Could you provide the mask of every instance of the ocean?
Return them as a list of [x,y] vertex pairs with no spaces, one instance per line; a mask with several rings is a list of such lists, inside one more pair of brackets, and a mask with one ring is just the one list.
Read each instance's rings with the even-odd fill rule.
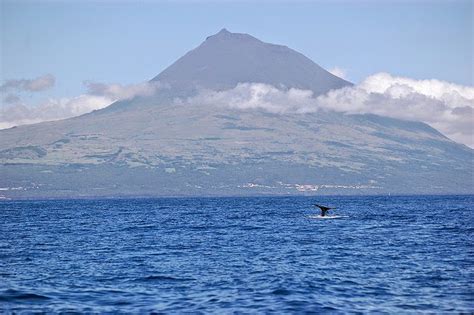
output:
[[[37,311],[46,312],[155,313],[315,313],[386,312],[390,313],[451,312],[474,312],[474,196],[335,196],[329,197],[176,198],[92,200],[0,201],[0,312]],[[322,220],[311,216],[319,214],[313,203],[337,207],[328,214],[339,217]]]

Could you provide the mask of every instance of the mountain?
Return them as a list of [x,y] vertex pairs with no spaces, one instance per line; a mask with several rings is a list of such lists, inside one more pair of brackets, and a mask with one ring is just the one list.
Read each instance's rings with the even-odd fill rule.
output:
[[146,196],[333,194],[416,194],[473,193],[473,150],[450,140],[426,124],[371,115],[349,115],[328,111],[312,113],[276,113],[258,109],[241,109],[218,103],[181,101],[200,95],[201,90],[224,91],[235,88],[239,83],[264,83],[285,91],[294,88],[311,91],[315,96],[352,84],[331,74],[301,54],[283,46],[268,44],[246,34],[231,33],[224,29],[206,40],[150,81],[164,87],[154,94],[117,102],[104,109],[66,120],[29,125],[0,130],[0,197],[11,198]]
[[215,35],[209,37],[197,48],[189,52],[157,76],[153,80],[167,83],[178,90],[185,90],[197,88],[204,88],[214,90],[223,90],[233,88],[240,82],[253,82],[264,83],[279,87],[290,87],[313,91],[317,95],[323,94],[332,89],[340,88],[352,84],[331,74],[303,55],[285,46],[265,43],[249,35],[231,33],[224,29]]
[[189,97],[204,89],[219,91],[230,89],[241,83],[265,83],[282,89],[295,88],[312,91],[316,97],[331,90],[353,85],[352,84],[330,73],[303,55],[285,46],[265,43],[247,34],[232,33],[223,28],[218,34],[210,36],[199,46],[186,54],[151,80],[167,87],[152,99],[147,98],[142,102],[134,98],[133,102],[125,101],[119,102],[109,107],[106,111],[110,111],[137,106],[142,107],[163,102],[167,103],[175,97]]

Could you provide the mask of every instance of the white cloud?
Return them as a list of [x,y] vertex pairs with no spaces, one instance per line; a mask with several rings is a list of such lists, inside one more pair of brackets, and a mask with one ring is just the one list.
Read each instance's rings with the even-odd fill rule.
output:
[[404,96],[398,92],[393,88],[404,88],[405,92],[410,90],[417,93],[427,96],[439,99],[449,95],[458,94],[464,98],[474,100],[474,88],[469,86],[464,86],[434,79],[430,80],[417,80],[409,78],[393,76],[387,73],[378,73],[365,79],[359,86],[368,92],[381,93],[388,92],[391,96],[396,97]]
[[263,109],[275,113],[300,112],[312,104],[315,100],[311,91],[292,88],[288,90],[281,90],[271,85],[260,83],[240,83],[234,89],[219,91],[206,90],[202,91],[196,96],[185,100],[186,103],[195,103],[205,105],[211,105],[220,104],[234,108],[243,109]]
[[384,73],[380,73],[369,77],[359,84],[353,87],[330,91],[328,94],[317,98],[318,105],[330,109],[343,112],[356,114],[369,113],[401,119],[425,122],[455,141],[474,147],[474,117],[473,113],[474,101],[474,87],[464,86],[437,80],[417,80],[394,76]]
[[120,100],[130,99],[136,96],[148,96],[152,95],[159,89],[163,87],[161,83],[157,81],[151,82],[145,82],[137,84],[124,85],[118,84],[109,84],[87,81],[85,81],[84,84],[88,90],[88,94],[95,95],[103,96],[107,97],[111,99]]
[[14,79],[5,81],[0,87],[0,91],[16,91],[20,92],[22,91],[33,92],[37,92],[45,90],[53,87],[55,83],[55,78],[52,74],[47,74],[34,79]]
[[9,105],[0,108],[0,129],[26,124],[36,123],[44,121],[50,121],[68,118],[84,114],[99,109],[106,107],[116,101],[130,99],[137,96],[147,96],[152,94],[162,87],[159,83],[154,82],[150,83],[146,82],[144,83],[128,85],[112,84],[107,84],[92,82],[85,82],[88,93],[71,98],[49,99],[40,103],[35,106],[28,106],[22,102],[19,98],[15,99],[12,97]]
[[113,102],[113,100],[102,96],[86,95],[81,95],[73,98],[49,99],[34,107],[28,106],[22,103],[18,103],[6,107],[0,108],[0,129],[26,124],[36,123],[44,121],[50,121],[62,119],[80,115],[91,111],[105,107]]
[[347,71],[344,69],[336,66],[329,70],[327,71],[334,75],[343,79],[347,79]]
[[359,84],[354,86],[331,91],[324,95],[316,97],[309,91],[295,89],[281,90],[269,85],[258,83],[241,83],[233,89],[224,91],[203,91],[197,96],[187,100],[185,102],[205,104],[220,104],[234,108],[245,109],[260,109],[276,113],[304,113],[315,112],[319,110],[331,110],[351,114],[374,114],[407,120],[426,122],[452,139],[474,148],[473,130],[474,122],[473,110],[474,104],[474,87],[463,86],[436,80],[417,80],[394,76],[384,73],[379,73],[369,77]]

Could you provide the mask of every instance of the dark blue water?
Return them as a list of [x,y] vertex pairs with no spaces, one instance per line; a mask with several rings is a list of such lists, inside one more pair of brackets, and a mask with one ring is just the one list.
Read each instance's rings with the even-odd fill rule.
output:
[[[394,313],[421,312],[474,312],[474,245],[474,196],[424,197],[219,198],[183,199],[37,201],[7,201],[0,204],[0,311],[30,310],[34,311],[129,312],[201,312],[206,313],[259,312],[298,313],[308,311],[364,312],[377,311]],[[334,213],[348,217],[326,220],[312,219],[307,216],[318,212],[309,205],[316,200],[320,203],[339,207]]]

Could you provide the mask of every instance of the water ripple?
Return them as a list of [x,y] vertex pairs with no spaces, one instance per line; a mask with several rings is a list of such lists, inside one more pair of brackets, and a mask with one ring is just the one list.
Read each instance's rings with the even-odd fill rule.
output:
[[[426,196],[360,197],[201,198],[102,200],[8,201],[0,204],[0,313],[43,312],[118,313],[340,313],[472,313],[474,309],[474,251],[472,245],[474,233],[474,196]],[[309,218],[317,212],[310,205],[316,202],[336,206],[339,220],[322,220]],[[446,216],[447,205],[452,211]]]

